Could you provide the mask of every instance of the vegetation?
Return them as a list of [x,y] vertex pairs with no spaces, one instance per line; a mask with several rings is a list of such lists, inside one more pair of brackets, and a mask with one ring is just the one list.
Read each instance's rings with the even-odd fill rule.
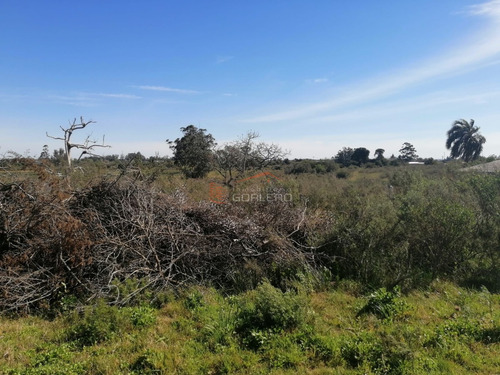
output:
[[[457,164],[426,160],[425,165],[410,166],[395,158],[385,159],[380,148],[372,161],[366,148],[344,149],[335,160],[281,160],[284,154],[278,146],[254,142],[255,134],[251,134],[214,152],[210,135],[210,157],[225,155],[232,172],[224,175],[224,164],[211,171],[216,164],[199,167],[167,159],[143,157],[140,153],[78,160],[71,172],[61,163],[64,151],[55,152],[53,158],[46,147],[38,160],[16,156],[0,159],[0,373],[11,374],[263,374],[328,373],[351,374],[491,374],[500,372],[500,175],[464,173]],[[239,192],[254,199],[210,201],[211,182],[225,177],[220,187],[230,189],[231,179],[253,177],[265,167],[269,172],[238,184]],[[199,149],[182,137],[173,143],[196,153]],[[187,128],[184,135],[207,137],[203,129]]]
[[415,147],[410,143],[409,142],[405,142],[404,144],[403,142],[402,148],[398,151],[400,152],[399,159],[400,159],[407,162],[415,160],[418,158]]
[[369,155],[370,151],[364,147],[360,147],[355,149],[351,156],[351,160],[359,166],[365,164],[369,161]]
[[[0,309],[11,312],[31,312],[56,309],[64,298],[73,297],[80,301],[102,297],[120,305],[128,304],[142,288],[155,291],[195,284],[203,284],[234,292],[251,289],[266,277],[275,286],[284,287],[300,273],[319,275],[326,269],[336,278],[356,280],[370,287],[400,287],[405,290],[428,285],[435,279],[444,277],[464,285],[486,286],[491,291],[499,291],[500,180],[498,175],[478,175],[455,172],[444,165],[427,165],[415,170],[408,167],[358,170],[352,169],[347,173],[307,175],[291,175],[287,178],[275,170],[282,179],[254,186],[280,198],[285,192],[290,199],[281,199],[213,204],[209,202],[209,180],[179,180],[180,176],[164,174],[160,179],[161,165],[142,163],[142,170],[117,169],[114,175],[99,173],[94,181],[79,181],[80,173],[63,179],[47,164],[22,159],[11,163],[12,174],[6,173],[0,188],[0,285],[3,297],[0,301]],[[128,291],[117,289],[117,284],[132,282]],[[29,174],[19,180],[23,167]],[[109,172],[104,164],[96,170]]]
[[434,282],[426,288],[404,296],[384,290],[376,290],[366,297],[359,293],[364,286],[350,281],[331,284],[316,284],[317,292],[309,292],[301,288],[291,288],[284,292],[264,281],[255,290],[227,297],[214,289],[197,287],[179,294],[166,296],[163,305],[154,308],[144,305],[118,308],[102,303],[83,308],[81,313],[66,313],[50,321],[39,317],[0,318],[0,374],[245,374],[321,374],[326,373],[353,374],[493,374],[500,371],[500,298],[484,289],[472,291],[442,281]]
[[229,143],[218,149],[213,153],[214,161],[214,168],[223,179],[224,185],[232,186],[236,180],[246,177],[246,172],[254,170],[261,171],[273,164],[280,163],[282,158],[287,154],[278,145],[255,141],[260,136],[255,132],[250,132],[235,142]]
[[173,159],[176,165],[180,167],[186,177],[199,178],[206,176],[211,169],[212,153],[212,149],[215,145],[215,141],[211,134],[206,134],[206,129],[199,129],[193,125],[188,125],[190,126],[180,128],[184,135],[180,138],[178,138],[174,141],[167,140],[171,145],[174,155]]
[[475,160],[479,157],[483,149],[483,145],[487,140],[478,132],[480,127],[474,126],[474,120],[472,119],[468,123],[464,118],[453,122],[451,129],[447,133],[446,147],[450,150],[450,154],[451,158],[460,158],[467,162]]
[[345,167],[349,166],[351,164],[352,156],[355,150],[349,147],[344,147],[343,149],[338,151],[337,155],[335,157],[335,161],[339,164]]
[[[72,161],[71,153],[72,149],[78,149],[82,150],[78,160],[84,155],[93,155],[94,148],[99,147],[111,147],[104,144],[104,136],[103,139],[103,144],[97,144],[96,140],[91,140],[89,136],[87,136],[84,142],[80,143],[81,144],[72,142],[72,137],[74,132],[78,130],[83,130],[89,125],[95,123],[94,121],[84,121],[83,117],[80,117],[80,121],[79,124],[75,118],[68,128],[63,128],[61,125],[61,129],[63,132],[63,137],[57,137],[51,136],[47,134],[47,137],[54,139],[63,141],[64,147],[64,154],[66,157],[67,166],[71,169]],[[40,158],[48,158],[48,150],[45,145]]]

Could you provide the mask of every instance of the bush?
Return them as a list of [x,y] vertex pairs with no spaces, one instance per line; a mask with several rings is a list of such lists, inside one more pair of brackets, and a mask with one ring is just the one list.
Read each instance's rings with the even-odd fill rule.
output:
[[145,328],[153,325],[156,321],[156,314],[153,308],[145,306],[122,308],[107,305],[102,299],[96,305],[88,307],[81,313],[76,311],[66,318],[70,325],[66,330],[65,335],[66,340],[75,344],[81,348],[94,345],[114,338],[118,334],[131,331],[135,328]]
[[148,327],[152,325],[156,322],[156,314],[154,309],[150,307],[146,306],[138,306],[140,307],[131,308],[131,320],[132,324],[136,327]]
[[262,347],[263,356],[265,360],[271,368],[295,368],[306,362],[307,358],[306,354],[292,337],[284,335],[275,335],[266,340]]
[[347,179],[349,177],[349,173],[348,172],[344,170],[341,170],[336,173],[336,177],[339,179]]
[[35,354],[30,366],[23,370],[9,373],[17,375],[80,375],[87,374],[87,367],[85,363],[74,363],[74,354],[68,344],[64,344],[56,346],[50,345],[46,347],[40,352]]
[[400,299],[400,290],[397,286],[393,291],[388,291],[384,288],[379,289],[370,295],[367,302],[356,315],[359,316],[366,314],[373,314],[380,319],[392,319],[402,314],[407,308],[406,303]]
[[[500,178],[496,176],[466,174],[444,166],[414,170],[404,167],[379,178],[376,173],[357,170],[355,178],[342,181],[337,178],[348,178],[348,169],[340,170],[336,179],[334,174],[290,177],[284,185],[293,195],[293,202],[253,202],[249,204],[214,204],[189,198],[189,191],[197,191],[196,198],[209,197],[199,193],[207,181],[189,181],[187,187],[181,188],[171,181],[158,185],[121,175],[119,179],[85,183],[79,190],[68,189],[67,182],[55,176],[43,165],[20,160],[15,165],[35,173],[22,173],[23,179],[0,183],[0,311],[5,312],[50,312],[55,315],[73,308],[93,296],[121,306],[162,306],[178,285],[197,284],[213,286],[230,293],[253,289],[264,279],[287,291],[300,273],[316,275],[326,269],[333,280],[349,279],[364,284],[365,288],[393,287],[412,288],[424,286],[437,277],[447,278],[474,287],[486,286],[493,291],[500,290],[499,266],[500,262]],[[299,161],[319,172],[334,170],[337,166],[331,161]],[[193,309],[199,301],[191,299]]]
[[478,285],[486,285],[494,291],[499,279],[493,276],[498,269],[499,259],[498,247],[500,222],[494,212],[498,212],[498,184],[485,181],[474,181],[480,187],[470,186],[467,178],[455,181],[448,179],[438,180],[424,177],[417,171],[400,170],[390,176],[391,188],[375,184],[372,191],[360,184],[351,183],[348,188],[333,198],[332,207],[329,211],[330,224],[317,245],[318,256],[336,277],[357,280],[368,286],[376,287],[400,285],[404,288],[413,288],[427,285],[438,276]]
[[389,337],[384,340],[380,339],[369,333],[365,333],[345,339],[341,346],[340,352],[343,359],[349,366],[355,368],[363,366],[367,366],[376,374],[385,374],[402,375],[406,373],[405,368],[408,361],[412,356],[408,348],[402,347],[394,342],[394,338]]
[[124,324],[124,320],[119,310],[115,307],[108,306],[101,301],[97,306],[92,307],[85,310],[82,317],[76,312],[70,316],[71,325],[67,330],[66,335],[66,339],[80,347],[91,346],[110,339],[119,331],[121,330]]
[[254,349],[261,347],[268,339],[271,334],[295,329],[304,325],[307,321],[309,313],[307,299],[299,293],[291,292],[284,292],[275,288],[267,282],[264,282],[253,292],[241,301],[242,305],[237,316],[236,331],[240,336],[247,347]]
[[500,342],[500,326],[486,327],[482,326],[479,321],[471,319],[467,317],[460,317],[459,319],[446,322],[437,327],[434,334],[424,342],[424,346],[443,347],[450,347],[456,344],[457,341],[471,342],[472,341],[479,341],[488,344],[496,343]]

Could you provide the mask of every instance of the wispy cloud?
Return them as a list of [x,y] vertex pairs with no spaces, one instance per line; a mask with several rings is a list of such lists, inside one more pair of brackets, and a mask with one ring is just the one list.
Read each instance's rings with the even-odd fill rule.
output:
[[294,105],[291,109],[285,109],[278,112],[243,120],[250,123],[286,121],[323,114],[329,111],[344,108],[350,105],[367,103],[371,100],[386,97],[402,91],[414,85],[432,80],[459,74],[484,67],[500,54],[500,0],[494,0],[467,8],[466,13],[470,15],[486,17],[490,20],[482,31],[462,45],[440,56],[434,57],[422,62],[415,67],[405,69],[387,74],[381,78],[372,80],[363,84],[345,89],[341,94],[326,100],[303,106]]
[[235,56],[217,56],[216,61],[217,64],[221,64],[229,61],[235,58],[233,57]]
[[141,97],[136,95],[126,94],[122,94],[104,93],[97,93],[99,94],[94,94],[97,96],[110,98],[123,99],[141,99]]
[[62,104],[67,105],[82,107],[94,107],[99,104],[95,96],[91,96],[86,94],[77,94],[73,95],[47,95],[46,98],[50,101]]
[[500,19],[500,0],[493,0],[488,2],[480,4],[474,5],[469,6],[465,12],[471,15],[482,15],[492,17],[497,23]]
[[321,83],[325,83],[329,81],[329,79],[327,78],[317,78],[313,79],[307,79],[306,82],[309,83],[317,84]]
[[368,120],[372,121],[376,119],[392,118],[396,115],[401,114],[421,113],[422,110],[460,103],[467,104],[473,103],[477,105],[496,103],[500,98],[500,90],[493,91],[474,92],[466,94],[453,92],[436,92],[421,96],[405,100],[390,101],[389,103],[364,106],[361,110],[358,108],[347,110],[334,114],[316,117],[314,123],[320,123],[331,124],[335,122],[339,122],[353,120]]
[[136,87],[143,90],[158,91],[165,92],[169,92],[183,94],[198,94],[202,93],[200,91],[185,89],[174,88],[162,86],[161,86],[140,85],[142,86],[134,86]]
[[97,93],[77,92],[66,95],[50,94],[45,96],[46,99],[68,105],[86,107],[94,107],[102,104],[104,99],[115,99],[119,100],[121,99],[128,100],[141,99],[141,97],[136,95],[127,94],[119,93]]

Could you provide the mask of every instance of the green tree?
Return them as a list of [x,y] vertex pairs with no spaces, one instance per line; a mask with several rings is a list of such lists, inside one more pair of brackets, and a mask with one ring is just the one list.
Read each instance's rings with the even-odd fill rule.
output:
[[174,141],[167,140],[174,154],[174,163],[180,167],[186,177],[195,178],[200,178],[206,176],[211,169],[213,153],[213,148],[215,145],[215,141],[212,135],[206,133],[206,129],[199,129],[193,125],[179,128],[185,134]]
[[400,152],[399,159],[400,159],[407,162],[414,160],[418,158],[415,147],[410,143],[409,142],[405,142],[404,144],[403,142],[402,148],[398,151]]
[[53,151],[53,155],[51,158],[52,162],[56,165],[60,165],[64,162],[65,156],[65,152],[63,148],[58,148],[60,149],[54,149]]
[[50,157],[49,149],[48,145],[43,145],[43,148],[41,153],[39,157],[39,159],[49,159]]
[[142,162],[146,160],[146,157],[144,156],[138,151],[139,152],[135,152],[129,153],[123,158],[127,161],[130,161],[134,159],[139,162]]
[[487,141],[482,135],[478,133],[480,127],[474,126],[474,120],[472,119],[468,123],[464,118],[453,122],[451,129],[447,133],[446,147],[450,150],[450,156],[453,158],[460,158],[467,162],[473,161],[479,157],[483,148],[483,144]]
[[352,156],[354,152],[353,148],[348,147],[344,147],[341,151],[340,149],[334,159],[338,163],[345,167],[349,166],[351,163]]
[[351,161],[357,164],[358,165],[366,164],[369,160],[369,156],[370,152],[369,150],[363,147],[361,147],[355,149],[351,156]]

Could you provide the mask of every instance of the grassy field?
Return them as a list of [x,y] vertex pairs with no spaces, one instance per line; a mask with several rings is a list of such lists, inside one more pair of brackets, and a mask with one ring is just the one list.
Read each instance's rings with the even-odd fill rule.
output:
[[500,283],[498,270],[500,243],[500,176],[464,173],[455,164],[339,169],[330,173],[287,174],[279,165],[271,171],[280,178],[280,189],[293,195],[293,202],[209,204],[209,183],[218,179],[214,171],[206,179],[186,179],[172,167],[145,163],[131,168],[89,160],[68,178],[56,174],[60,170],[23,160],[0,173],[0,308],[0,374],[420,374],[500,374]]
[[4,317],[0,321],[0,373],[7,374],[297,374],[500,374],[500,297],[485,290],[473,291],[460,288],[450,283],[437,281],[425,290],[414,291],[404,296],[381,289],[367,295],[360,295],[360,284],[346,282],[322,287],[323,291],[310,292],[301,286],[295,290],[284,293],[265,282],[256,289],[239,295],[223,296],[213,289],[192,288],[179,295],[165,295],[163,306],[156,308],[144,305],[119,309],[102,304],[76,312],[68,312],[52,320],[32,316],[12,319]]

